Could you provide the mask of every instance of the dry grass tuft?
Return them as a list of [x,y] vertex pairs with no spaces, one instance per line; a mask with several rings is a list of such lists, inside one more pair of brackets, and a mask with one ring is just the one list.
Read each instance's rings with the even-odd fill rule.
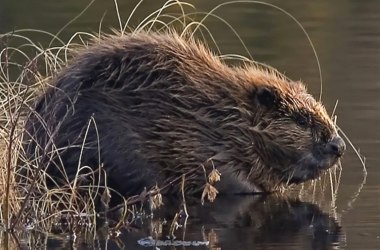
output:
[[[66,62],[64,55],[70,48],[70,44],[65,44],[60,47],[54,47],[44,48],[34,43],[24,35],[22,35],[23,31],[6,34],[0,36],[1,46],[0,56],[1,60],[0,71],[0,94],[1,98],[0,109],[0,135],[1,139],[0,150],[0,209],[1,221],[7,230],[36,228],[43,231],[53,231],[65,224],[71,227],[65,229],[75,232],[84,224],[92,228],[95,223],[95,198],[100,188],[93,185],[83,187],[78,182],[84,177],[78,170],[78,178],[73,182],[59,189],[48,189],[45,184],[47,179],[53,179],[45,174],[42,166],[38,165],[38,160],[31,162],[27,162],[23,148],[23,129],[28,113],[32,110],[35,100],[49,85],[49,81]],[[21,177],[20,171],[27,170],[31,178]],[[93,173],[90,179],[95,180],[97,176]],[[46,33],[41,31],[41,35]]]

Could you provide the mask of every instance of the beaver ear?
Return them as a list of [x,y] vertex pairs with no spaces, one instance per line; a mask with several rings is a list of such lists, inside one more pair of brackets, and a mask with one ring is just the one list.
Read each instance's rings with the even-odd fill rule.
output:
[[278,100],[278,96],[276,92],[266,87],[257,87],[259,88],[255,89],[254,97],[254,101],[260,105],[262,105],[266,107],[267,108],[271,108],[275,106],[277,104]]

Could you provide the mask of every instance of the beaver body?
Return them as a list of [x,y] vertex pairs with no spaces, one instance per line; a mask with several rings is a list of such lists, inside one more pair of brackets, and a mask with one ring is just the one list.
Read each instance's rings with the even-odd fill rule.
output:
[[52,177],[50,181],[58,185],[66,180],[71,181],[78,172],[78,167],[86,166],[95,170],[101,166],[105,171],[107,185],[124,195],[138,194],[145,188],[170,182],[186,172],[186,191],[193,192],[200,191],[205,183],[205,175],[214,167],[221,172],[220,190],[235,192],[272,191],[289,184],[302,182],[318,177],[321,172],[335,164],[346,149],[343,140],[338,136],[334,125],[322,105],[309,95],[302,83],[291,81],[278,73],[252,64],[235,67],[228,66],[205,47],[191,38],[182,38],[174,33],[141,33],[122,36],[109,36],[97,41],[72,59],[68,66],[53,79],[51,87],[43,94],[30,115],[26,127],[27,144],[26,149],[28,157],[42,167]]

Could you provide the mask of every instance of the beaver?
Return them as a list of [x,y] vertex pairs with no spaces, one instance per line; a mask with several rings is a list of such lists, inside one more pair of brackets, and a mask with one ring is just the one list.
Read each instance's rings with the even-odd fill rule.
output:
[[241,65],[229,65],[193,36],[179,36],[176,32],[142,32],[120,35],[105,35],[77,53],[63,70],[52,79],[51,84],[38,100],[28,118],[25,131],[27,158],[43,168],[56,185],[74,179],[79,167],[86,166],[96,171],[101,165],[106,174],[105,181],[108,186],[125,196],[139,193],[146,188],[165,183],[172,183],[167,191],[176,187],[171,181],[186,173],[186,192],[194,193],[201,190],[205,183],[205,174],[211,167],[221,171],[221,181],[216,185],[220,192],[269,192],[294,184],[317,178],[325,170],[337,164],[345,150],[345,144],[323,105],[311,96],[302,82],[289,79],[275,70],[261,66],[254,62]]

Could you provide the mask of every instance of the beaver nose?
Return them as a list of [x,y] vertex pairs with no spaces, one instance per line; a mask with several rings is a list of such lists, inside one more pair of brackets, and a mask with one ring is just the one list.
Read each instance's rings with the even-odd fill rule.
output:
[[333,139],[326,144],[326,153],[332,154],[337,156],[338,157],[342,156],[344,152],[346,149],[346,145],[343,139],[339,136],[335,136]]

